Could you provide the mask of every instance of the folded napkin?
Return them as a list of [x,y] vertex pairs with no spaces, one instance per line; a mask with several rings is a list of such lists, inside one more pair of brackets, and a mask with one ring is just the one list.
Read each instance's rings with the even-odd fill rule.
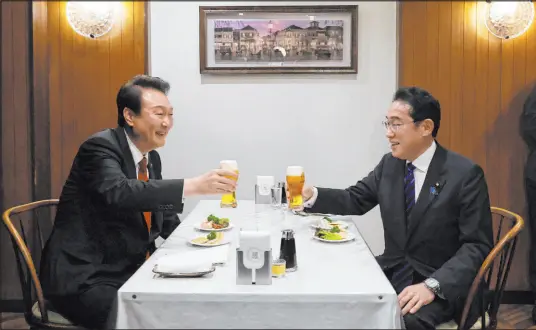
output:
[[224,245],[207,249],[182,252],[173,252],[159,257],[156,262],[156,269],[158,272],[178,274],[188,274],[206,271],[210,270],[213,266],[213,264],[217,264],[226,263],[228,256],[228,246]]

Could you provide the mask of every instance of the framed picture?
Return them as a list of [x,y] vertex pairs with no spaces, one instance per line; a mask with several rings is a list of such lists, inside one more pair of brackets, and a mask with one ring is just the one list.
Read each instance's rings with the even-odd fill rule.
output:
[[352,5],[327,6],[264,6],[200,7],[200,70],[201,74],[261,73],[357,73],[357,46],[358,6]]

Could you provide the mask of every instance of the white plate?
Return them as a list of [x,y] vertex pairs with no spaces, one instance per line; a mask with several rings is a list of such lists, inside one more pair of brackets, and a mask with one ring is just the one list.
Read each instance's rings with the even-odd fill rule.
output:
[[206,247],[213,247],[227,244],[231,243],[227,240],[225,240],[225,239],[215,244],[204,244],[193,242],[193,239],[189,241],[189,243],[195,246]]
[[337,222],[345,222],[352,221],[352,217],[351,216],[343,215],[329,215],[328,217],[333,220]]
[[356,238],[354,234],[350,233],[349,232],[347,238],[340,240],[328,240],[320,238],[314,235],[313,236],[314,239],[324,242],[333,243],[339,243],[351,241],[355,239]]
[[200,224],[195,225],[194,228],[201,231],[206,231],[208,232],[213,231],[217,232],[221,231],[225,231],[233,228],[235,226],[231,223],[229,223],[229,226],[225,228],[218,229],[214,229],[202,228]]
[[209,269],[205,271],[196,272],[192,273],[177,273],[165,272],[161,272],[157,270],[157,265],[154,265],[152,272],[162,277],[184,278],[200,277],[210,273],[214,272],[216,268],[213,266]]
[[[339,221],[335,221],[335,222],[341,230],[342,229],[346,229],[350,226],[345,222]],[[329,230],[333,227],[327,228],[321,228],[319,225],[319,220],[315,220],[311,225],[312,228],[316,229],[320,228],[321,229]]]

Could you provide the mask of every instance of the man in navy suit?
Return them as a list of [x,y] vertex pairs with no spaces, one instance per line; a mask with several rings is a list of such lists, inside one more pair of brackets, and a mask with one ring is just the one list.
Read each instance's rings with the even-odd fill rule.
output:
[[[444,148],[435,141],[439,128],[441,115],[439,102],[428,92],[419,88],[399,88],[395,94],[384,123],[391,149],[369,175],[346,189],[319,188],[308,186],[303,189],[305,211],[333,214],[362,215],[379,204],[384,228],[385,252],[376,259],[399,295],[399,301],[407,329],[434,329],[437,325],[455,318],[459,320],[470,287],[481,265],[493,246],[491,213],[487,185],[482,168],[468,159]],[[467,323],[472,325],[478,317],[478,310],[474,308]]]

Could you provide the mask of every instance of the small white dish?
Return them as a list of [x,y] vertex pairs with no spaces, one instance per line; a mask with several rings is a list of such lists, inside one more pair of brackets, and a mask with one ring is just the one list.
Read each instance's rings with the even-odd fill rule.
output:
[[217,243],[208,243],[210,244],[202,243],[198,243],[191,241],[190,240],[190,244],[195,245],[193,246],[208,247],[212,247],[219,246],[227,244],[231,243],[228,241],[221,241]]
[[343,239],[339,240],[328,240],[318,237],[315,235],[313,235],[313,238],[320,241],[330,243],[341,243],[351,241],[355,239],[356,237],[355,235],[351,233],[347,233],[347,237]]
[[321,225],[320,221],[313,221],[315,222],[311,223],[311,227],[315,229],[320,229],[329,230],[335,226],[339,227],[338,228],[343,230],[348,228],[349,226],[347,223],[338,221],[334,221],[333,223],[328,226],[325,227],[321,226]]
[[229,223],[229,226],[225,228],[216,229],[206,228],[201,227],[201,224],[198,224],[194,226],[194,228],[200,231],[204,231],[209,232],[213,231],[216,232],[224,231],[232,229],[235,226],[231,223]]

